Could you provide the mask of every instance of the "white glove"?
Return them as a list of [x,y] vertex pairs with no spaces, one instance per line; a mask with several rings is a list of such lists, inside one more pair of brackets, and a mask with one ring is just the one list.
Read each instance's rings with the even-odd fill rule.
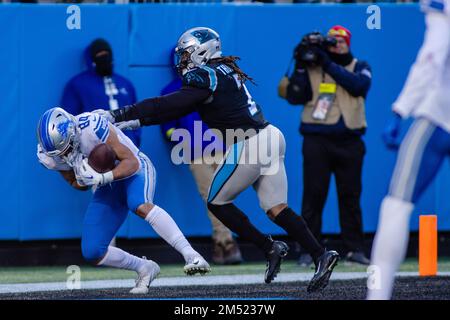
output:
[[115,118],[113,116],[110,111],[102,109],[97,109],[92,111],[92,113],[94,113],[98,114],[106,119],[110,122],[114,124],[115,120]]
[[115,126],[119,128],[119,129],[123,131],[126,130],[133,130],[141,127],[140,120],[128,120],[130,121],[125,121],[116,123]]
[[79,166],[84,158],[83,154],[77,149],[76,149],[74,150],[73,150],[68,154],[61,158],[65,161],[65,162],[73,168]]
[[60,158],[58,157],[52,157],[47,155],[43,150],[40,144],[38,142],[37,147],[37,156],[40,163],[48,169],[53,170],[66,171],[71,170],[71,167]]
[[85,158],[81,153],[78,153],[74,158],[72,164],[72,166],[77,182],[80,186],[87,186],[83,183],[80,171],[81,169],[82,163]]
[[76,175],[78,184],[86,186],[100,186],[108,184],[112,182],[114,178],[112,171],[109,171],[103,174],[96,172],[88,163],[88,159],[84,158],[79,166],[76,170]]

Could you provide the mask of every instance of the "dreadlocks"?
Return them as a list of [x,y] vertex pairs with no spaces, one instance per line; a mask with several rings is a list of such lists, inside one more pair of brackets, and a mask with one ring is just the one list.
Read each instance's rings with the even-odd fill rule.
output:
[[236,61],[240,60],[240,57],[236,56],[224,56],[226,57],[222,57],[214,59],[212,59],[216,62],[223,63],[230,67],[231,68],[238,74],[239,80],[240,80],[242,84],[246,81],[248,80],[252,83],[256,85],[256,84],[252,77],[249,76],[244,72],[237,66]]

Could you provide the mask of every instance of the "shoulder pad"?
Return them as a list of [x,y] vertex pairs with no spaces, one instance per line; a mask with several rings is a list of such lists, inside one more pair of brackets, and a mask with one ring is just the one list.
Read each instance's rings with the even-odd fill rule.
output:
[[200,88],[209,89],[214,92],[217,86],[217,78],[215,70],[211,68],[206,66],[201,67],[197,68],[190,71],[183,76],[183,84],[189,86]]
[[95,113],[86,112],[77,116],[78,120],[78,126],[81,131],[86,133],[87,135],[97,139],[102,143],[106,142],[109,135],[109,127],[107,119],[100,115]]
[[94,123],[96,123],[96,125],[93,130],[98,139],[103,143],[105,143],[109,135],[109,124],[107,120],[107,119],[102,116],[98,115],[95,115],[94,119]]

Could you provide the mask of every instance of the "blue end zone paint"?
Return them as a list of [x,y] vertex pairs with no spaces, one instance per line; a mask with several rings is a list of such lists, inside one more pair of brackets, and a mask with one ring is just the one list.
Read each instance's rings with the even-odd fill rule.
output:
[[210,80],[210,88],[213,93],[216,90],[217,86],[217,77],[214,70],[212,68],[205,66],[200,67],[208,72]]

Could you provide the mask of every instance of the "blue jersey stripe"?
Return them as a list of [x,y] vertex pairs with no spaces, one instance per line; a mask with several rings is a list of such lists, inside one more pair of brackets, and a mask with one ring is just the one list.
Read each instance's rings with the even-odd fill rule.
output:
[[146,203],[149,203],[149,191],[150,185],[149,178],[150,180],[149,173],[149,169],[147,161],[143,158],[141,156],[141,162],[143,163],[144,167],[144,176],[145,180],[144,189],[144,198]]
[[414,121],[401,145],[389,190],[389,195],[408,201],[412,201],[422,159],[427,145],[436,127],[426,120],[422,119]]
[[109,134],[109,125],[104,131],[104,132],[101,138],[100,138],[102,142],[105,142]]
[[217,77],[214,69],[211,68],[206,66],[202,66],[201,68],[207,71],[209,75],[210,83],[210,88],[213,92],[216,90],[217,86]]
[[[100,117],[96,120],[98,121],[96,127],[95,126],[94,131],[96,131],[99,127],[102,122]],[[96,121],[95,118],[94,121]]]
[[423,11],[432,10],[434,10],[440,12],[444,12],[445,10],[445,4],[443,0],[422,0],[421,3],[421,7]]
[[95,130],[95,133],[100,140],[102,140],[102,138],[106,130],[106,128],[104,128],[100,127],[96,132]]
[[439,11],[444,11],[445,7],[443,2],[434,0],[432,0],[429,5],[429,7],[435,9]]
[[103,142],[105,141],[109,133],[109,126],[107,121],[103,118],[99,118],[98,123],[95,128],[94,131],[98,138]]
[[52,142],[49,138],[47,129],[51,113],[50,111],[47,111],[43,116],[41,120],[41,133],[40,131],[41,141],[42,141],[44,145],[43,146],[44,150],[48,151],[52,151],[54,150],[54,146]]
[[240,141],[242,142],[237,143],[232,146],[233,150],[230,151],[226,158],[224,163],[218,172],[215,176],[213,181],[211,185],[210,191],[208,197],[208,202],[212,202],[222,188],[229,179],[233,174],[238,166],[241,155],[243,149],[244,141]]

